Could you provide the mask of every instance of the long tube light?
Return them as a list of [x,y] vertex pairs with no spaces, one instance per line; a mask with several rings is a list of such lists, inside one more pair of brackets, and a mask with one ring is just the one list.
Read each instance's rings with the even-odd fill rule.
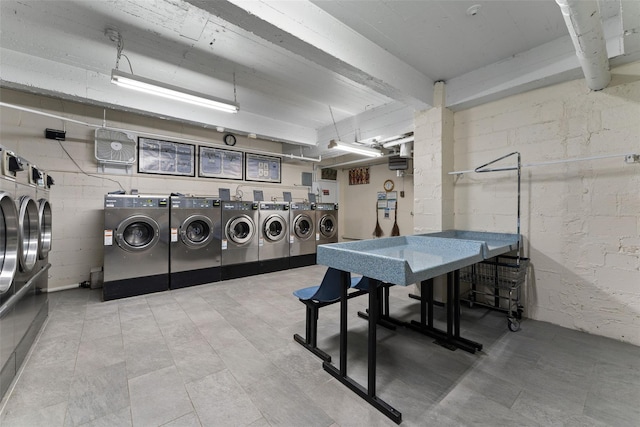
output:
[[113,68],[111,78],[111,82],[116,85],[146,93],[199,106],[230,113],[237,113],[239,110],[239,105],[233,102],[209,96],[178,87],[120,71]]
[[327,148],[339,150],[362,155],[370,157],[380,157],[384,154],[379,150],[372,148],[362,146],[358,146],[337,140],[331,140]]
[[414,136],[411,136],[399,139],[390,141],[383,144],[383,147],[386,148],[394,147],[395,146],[414,141]]

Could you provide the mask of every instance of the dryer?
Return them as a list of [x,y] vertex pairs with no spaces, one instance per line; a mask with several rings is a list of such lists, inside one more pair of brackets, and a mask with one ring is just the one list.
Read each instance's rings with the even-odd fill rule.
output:
[[[36,196],[38,209],[39,231],[39,246],[38,257],[36,263],[36,270],[40,270],[49,266],[48,258],[52,247],[52,208],[50,202],[50,189],[54,182],[53,178],[45,172],[36,168],[32,168],[31,173],[36,185]],[[48,279],[49,275],[42,273],[38,279],[35,285],[38,292],[46,292],[48,288]]]
[[170,211],[171,222],[169,267],[170,275],[170,289],[176,289],[190,286],[219,281],[221,265],[221,204],[218,198],[205,197],[171,196]]
[[[3,172],[9,171],[10,178],[15,176],[15,194],[14,205],[17,223],[17,238],[16,269],[11,291],[7,298],[3,298],[3,303],[0,309],[0,317],[2,321],[3,335],[6,329],[11,328],[12,332],[13,350],[3,367],[1,388],[5,389],[6,379],[12,377],[17,372],[27,355],[48,314],[48,304],[47,295],[38,291],[36,284],[40,277],[47,272],[49,265],[37,267],[39,244],[39,226],[36,187],[30,173],[34,168],[27,160],[13,154],[6,153],[3,157]],[[4,345],[4,359],[7,359],[7,343],[3,337]],[[5,211],[9,212],[8,205]]]
[[338,224],[337,220],[338,208],[338,203],[316,203],[316,245],[320,245],[330,243],[338,243]]
[[259,236],[257,224],[258,220],[258,202],[228,201],[222,201],[222,222],[224,232],[222,238],[222,260],[221,279],[225,280],[259,274]]
[[302,203],[292,202],[290,206],[290,267],[294,268],[316,264],[315,220],[315,203]]
[[103,300],[109,300],[169,290],[169,197],[154,195],[108,195],[104,199],[104,245]]
[[18,164],[14,154],[0,145],[1,166],[0,181],[0,250],[2,250],[2,257],[0,261],[0,401],[8,388],[17,372],[15,357],[16,342],[15,337],[15,319],[14,312],[15,291],[14,280],[18,265],[18,241],[19,237],[17,212],[15,202],[15,171],[10,171],[9,162],[12,157],[11,163]]
[[265,273],[285,270],[289,268],[289,253],[290,249],[289,238],[289,203],[285,202],[260,202],[259,209],[259,273]]

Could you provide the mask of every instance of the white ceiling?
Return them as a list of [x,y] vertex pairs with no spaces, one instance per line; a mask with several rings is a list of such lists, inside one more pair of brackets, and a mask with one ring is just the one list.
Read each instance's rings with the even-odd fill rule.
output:
[[[434,81],[446,81],[446,105],[456,110],[582,75],[558,5],[553,1],[403,1],[399,0],[339,1],[195,0],[22,1],[4,0],[0,1],[0,83],[4,86],[204,125],[218,127],[319,148],[305,148],[307,154],[322,154],[329,139],[338,135],[346,141],[411,132],[413,111],[431,107]],[[132,93],[110,84],[110,73],[116,62],[116,45],[104,35],[105,28],[115,28],[123,35],[125,57],[119,63],[120,70],[226,99],[237,98],[241,111],[234,115],[200,110]],[[609,57],[621,62],[637,59],[640,48],[640,1],[599,0]],[[474,17],[465,13],[474,3],[482,6]]]

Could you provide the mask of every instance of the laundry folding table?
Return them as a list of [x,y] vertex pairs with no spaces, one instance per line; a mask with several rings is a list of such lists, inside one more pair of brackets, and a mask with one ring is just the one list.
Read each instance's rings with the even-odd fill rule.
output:
[[[442,345],[451,349],[459,348],[471,352],[482,349],[482,344],[460,337],[459,280],[459,270],[493,256],[513,250],[515,243],[520,244],[517,235],[500,235],[496,233],[478,234],[471,236],[463,234],[471,232],[449,230],[445,236],[421,235],[394,237],[323,245],[318,247],[317,263],[341,270],[340,329],[339,367],[330,362],[322,363],[325,370],[395,422],[400,423],[402,419],[401,413],[376,395],[376,326],[381,318],[408,327],[435,338]],[[349,273],[360,274],[371,279],[369,293],[368,326],[368,383],[366,387],[349,377],[347,371],[347,292],[350,286]],[[416,283],[426,285],[431,295],[423,296],[421,322],[404,322],[391,318],[387,312],[381,316],[377,289],[385,283],[406,286]],[[433,327],[432,292],[432,279],[442,275],[447,275],[447,331]],[[424,309],[429,303],[429,311]]]

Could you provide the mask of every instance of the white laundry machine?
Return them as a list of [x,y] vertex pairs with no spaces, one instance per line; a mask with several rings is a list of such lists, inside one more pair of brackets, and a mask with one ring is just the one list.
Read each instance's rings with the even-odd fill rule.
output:
[[259,209],[259,273],[265,273],[285,270],[289,268],[289,252],[290,248],[289,239],[289,202],[260,202]]
[[292,202],[290,206],[290,268],[294,268],[312,265],[316,264],[315,219],[315,203],[305,203]]
[[337,219],[338,211],[338,203],[316,203],[316,246],[329,243],[338,243],[338,223]]
[[104,199],[104,245],[103,300],[109,300],[169,290],[169,198],[165,196],[151,195],[135,195],[107,194]]
[[218,198],[203,197],[175,196],[171,195],[170,211],[171,221],[170,264],[170,289],[184,288],[190,286],[219,281],[221,276],[221,204]]
[[222,238],[222,260],[221,279],[224,280],[249,276],[259,274],[259,235],[257,225],[258,221],[258,203],[245,201],[222,201],[222,222],[224,232]]

